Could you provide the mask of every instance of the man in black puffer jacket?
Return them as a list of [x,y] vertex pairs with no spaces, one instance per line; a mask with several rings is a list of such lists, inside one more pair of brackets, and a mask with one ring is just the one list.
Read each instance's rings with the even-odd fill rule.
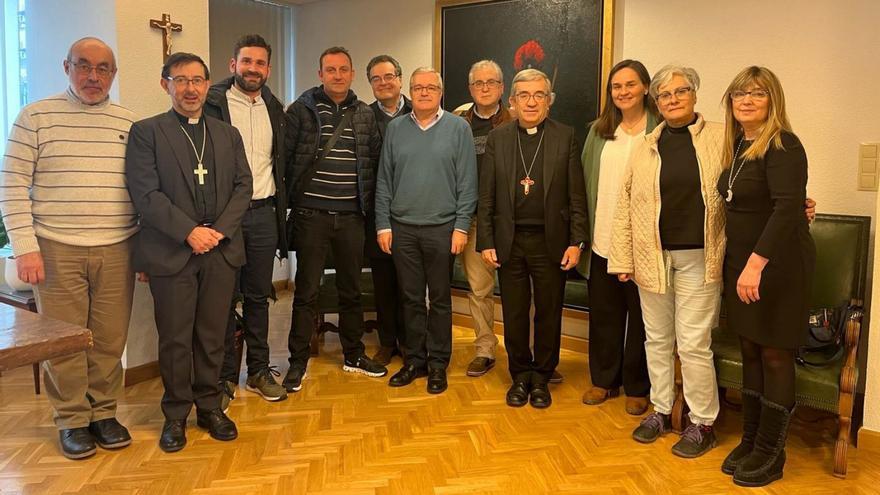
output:
[[[360,276],[364,254],[365,215],[373,209],[376,164],[381,150],[381,140],[373,111],[350,90],[353,77],[353,64],[349,54],[343,47],[333,47],[324,51],[319,58],[319,76],[323,84],[306,91],[288,108],[289,126],[286,135],[288,149],[293,152],[288,168],[290,219],[293,223],[290,242],[296,253],[297,265],[291,327],[289,337],[290,367],[282,384],[288,392],[300,391],[309,358],[309,341],[314,330],[315,314],[320,282],[328,250],[332,256],[339,302],[339,333],[344,355],[343,370],[378,377],[386,375],[387,369],[366,357],[361,339],[363,332],[363,313],[360,301]],[[327,145],[337,133],[335,143]]]
[[[236,127],[242,135],[248,160],[254,179],[253,197],[242,221],[242,232],[245,244],[246,262],[241,268],[237,278],[236,292],[241,294],[244,323],[244,337],[247,344],[247,388],[269,401],[279,401],[287,398],[285,390],[275,381],[269,359],[268,331],[269,327],[269,299],[273,293],[272,279],[276,250],[281,258],[287,258],[288,251],[285,229],[287,199],[285,133],[287,118],[282,105],[265,84],[270,73],[271,47],[261,35],[249,34],[239,39],[234,46],[231,64],[232,76],[212,86],[208,92],[204,112]],[[224,411],[239,381],[240,363],[235,347],[236,319],[234,313],[238,295],[232,302],[225,343],[225,355],[220,377],[224,394],[222,404]]]

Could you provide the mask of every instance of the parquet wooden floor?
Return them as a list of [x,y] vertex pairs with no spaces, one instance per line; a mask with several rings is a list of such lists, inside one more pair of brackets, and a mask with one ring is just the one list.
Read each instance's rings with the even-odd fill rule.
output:
[[[159,405],[162,388],[159,378],[128,388],[117,417],[133,432],[134,444],[118,452],[102,451],[86,461],[69,461],[60,455],[49,406],[44,396],[34,396],[28,367],[5,374],[0,379],[0,493],[51,494],[364,494],[669,494],[765,493],[780,494],[880,494],[880,456],[850,448],[849,478],[840,481],[831,475],[832,420],[799,416],[790,435],[785,478],[765,489],[748,490],[737,487],[718,469],[725,454],[738,443],[739,414],[725,407],[718,424],[719,447],[699,459],[684,461],[669,452],[676,439],[672,434],[649,446],[637,444],[629,437],[638,420],[625,414],[621,397],[599,406],[583,406],[579,399],[587,384],[586,356],[563,350],[560,368],[566,382],[552,387],[554,405],[546,410],[507,408],[503,398],[509,383],[503,350],[499,355],[499,366],[483,378],[468,378],[463,374],[472,355],[472,330],[456,327],[449,391],[436,397],[425,393],[425,378],[401,390],[386,386],[387,379],[372,379],[342,372],[338,340],[328,336],[320,357],[312,360],[302,391],[279,403],[269,403],[241,389],[229,412],[241,431],[237,442],[217,442],[195,426],[193,412],[188,430],[189,445],[179,453],[165,454],[156,445],[163,420]],[[290,294],[272,307],[272,362],[286,372],[286,337],[289,326]],[[375,334],[366,337],[369,353],[375,348]],[[390,371],[398,370],[401,362],[395,357]]]

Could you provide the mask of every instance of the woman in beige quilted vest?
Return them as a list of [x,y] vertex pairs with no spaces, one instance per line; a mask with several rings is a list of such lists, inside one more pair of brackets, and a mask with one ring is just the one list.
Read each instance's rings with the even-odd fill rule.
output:
[[632,149],[616,209],[607,273],[617,274],[621,281],[634,280],[638,286],[646,332],[646,354],[651,387],[650,395],[654,410],[633,432],[634,440],[648,444],[671,430],[671,416],[674,399],[674,350],[677,345],[680,358],[685,400],[690,409],[690,423],[671,451],[678,456],[690,458],[700,456],[716,445],[712,424],[720,410],[711,345],[711,330],[716,323],[720,302],[721,272],[725,246],[723,205],[716,185],[723,168],[721,161],[725,132],[721,124],[707,121],[694,111],[700,80],[695,70],[685,67],[667,66],[656,73],[649,87],[664,121]]

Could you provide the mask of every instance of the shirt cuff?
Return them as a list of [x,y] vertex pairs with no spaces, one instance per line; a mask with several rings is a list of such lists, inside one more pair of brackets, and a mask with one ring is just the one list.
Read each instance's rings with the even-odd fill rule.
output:
[[392,231],[392,229],[388,228],[386,229],[381,229],[377,231],[377,235],[379,235],[385,233],[391,233]]
[[456,228],[455,231],[460,232],[466,235],[468,235],[468,231],[461,229]]

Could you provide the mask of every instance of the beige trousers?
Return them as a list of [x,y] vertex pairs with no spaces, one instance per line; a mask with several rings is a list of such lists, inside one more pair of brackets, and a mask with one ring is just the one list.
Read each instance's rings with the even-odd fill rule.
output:
[[476,355],[478,357],[495,358],[495,350],[498,340],[494,332],[494,301],[495,269],[483,261],[480,253],[476,252],[476,221],[474,221],[468,234],[468,242],[464,250],[460,255],[464,271],[471,289],[468,294],[470,312],[474,322]]
[[59,429],[85,427],[91,422],[115,416],[117,399],[123,394],[123,369],[120,361],[126,342],[133,297],[134,279],[131,263],[131,239],[108,246],[88,247],[72,246],[38,237],[46,274],[45,281],[34,288],[39,312],[46,316],[88,328],[92,331],[94,346],[89,350],[43,362],[46,393],[55,410],[55,422]]

